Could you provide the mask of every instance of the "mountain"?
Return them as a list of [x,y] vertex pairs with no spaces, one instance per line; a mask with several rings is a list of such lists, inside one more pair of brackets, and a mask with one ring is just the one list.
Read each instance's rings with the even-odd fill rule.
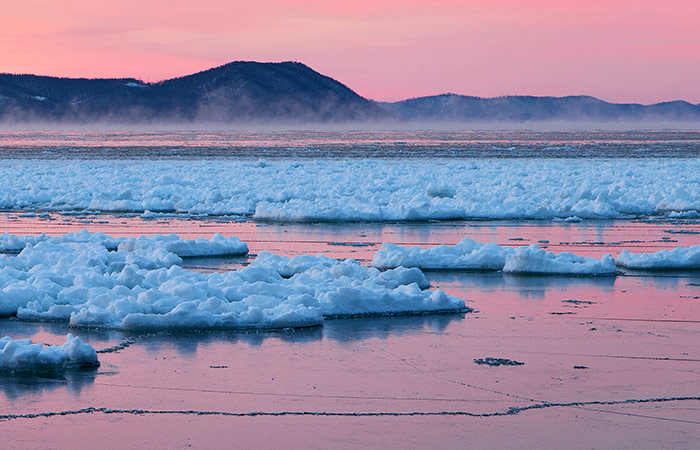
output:
[[387,117],[387,113],[374,103],[360,96],[344,85],[297,62],[269,63],[245,62],[234,62],[191,75],[148,84],[132,78],[107,79],[61,78],[44,76],[0,74],[0,122],[92,122],[105,121],[122,123],[143,122],[216,122],[220,123],[264,121],[279,122],[337,122],[374,120]]
[[378,103],[361,97],[345,85],[298,62],[264,63],[238,61],[190,75],[149,84],[133,78],[104,79],[64,78],[30,75],[0,74],[0,123],[64,122],[77,123],[165,123],[274,124],[363,122],[368,123],[462,123],[562,121],[611,122],[700,122],[700,106],[681,101],[668,102],[651,105],[609,103],[589,96],[552,97],[514,96],[487,98],[449,94],[417,98],[391,103]]
[[546,97],[524,96],[507,96],[491,98],[485,98],[452,94],[442,95],[415,98],[397,102],[380,104],[388,112],[403,120],[430,122],[517,122],[540,121],[580,121],[603,122],[615,121],[652,122],[662,121],[669,122],[700,122],[700,106],[683,101],[666,102],[651,105],[610,103],[588,96]]

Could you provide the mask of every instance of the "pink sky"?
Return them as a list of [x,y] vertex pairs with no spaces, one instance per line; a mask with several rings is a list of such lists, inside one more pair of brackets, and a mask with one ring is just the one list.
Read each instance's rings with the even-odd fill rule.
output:
[[488,0],[358,0],[350,1],[252,0],[241,1],[187,0],[4,0],[0,17],[0,72],[96,77],[134,77],[152,81],[190,73],[235,60],[280,61],[297,60],[344,83],[362,95],[383,101],[448,92],[482,96],[517,94],[546,95],[590,94],[611,101],[648,103],[677,99],[700,103],[700,0],[608,0],[604,1]]

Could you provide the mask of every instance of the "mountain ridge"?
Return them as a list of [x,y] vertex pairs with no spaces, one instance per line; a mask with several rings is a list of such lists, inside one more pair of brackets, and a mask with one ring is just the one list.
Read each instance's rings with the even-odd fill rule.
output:
[[386,117],[386,112],[374,103],[360,96],[345,85],[298,62],[266,63],[236,61],[192,74],[152,83],[144,82],[135,78],[65,78],[31,75],[0,74],[0,120],[6,122],[40,121],[57,122],[87,121],[146,122],[237,122],[258,121],[337,122],[372,120]]
[[635,103],[612,103],[587,95],[575,95],[559,97],[551,96],[513,95],[487,98],[449,93],[432,96],[418,97],[401,101],[381,104],[386,109],[401,119],[410,121],[415,120],[444,122],[473,121],[477,122],[500,121],[525,122],[532,121],[578,120],[601,121],[615,120],[654,121],[700,121],[700,104],[696,105],[683,100],[678,100],[647,105]]
[[131,123],[284,123],[410,122],[463,123],[565,121],[583,121],[700,122],[700,106],[683,100],[677,100],[646,105],[635,103],[611,103],[589,95],[551,96],[511,95],[488,98],[450,93],[412,98],[394,102],[377,102],[362,97],[346,85],[299,62],[292,61],[276,63],[244,61],[235,61],[195,73],[156,82],[145,82],[136,78],[65,78],[26,74],[0,74],[0,123],[48,122],[53,123],[93,123],[98,122]]

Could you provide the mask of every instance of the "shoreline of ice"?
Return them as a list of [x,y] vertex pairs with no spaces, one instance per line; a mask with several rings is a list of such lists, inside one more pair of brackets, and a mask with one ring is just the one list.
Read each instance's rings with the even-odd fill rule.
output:
[[[613,219],[646,216],[674,217],[697,216],[700,206],[700,160],[613,160],[599,159],[545,160],[390,160],[367,159],[363,160],[309,160],[301,161],[276,160],[263,165],[247,161],[40,161],[6,160],[0,169],[0,209],[43,211],[89,210],[118,213],[127,212],[150,215],[165,213],[245,216],[259,221],[354,221],[494,220],[539,219],[571,222],[583,219]],[[231,182],[231,173],[237,174],[235,182]]]

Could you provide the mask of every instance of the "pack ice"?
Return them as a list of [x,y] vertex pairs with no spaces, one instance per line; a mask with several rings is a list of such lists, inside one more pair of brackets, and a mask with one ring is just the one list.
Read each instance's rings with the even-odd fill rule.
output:
[[71,367],[94,367],[99,365],[97,354],[94,348],[88,344],[82,342],[80,338],[68,333],[65,343],[59,346],[45,346],[39,343],[34,343],[30,340],[14,340],[6,336],[0,340],[0,371],[29,372],[50,372],[65,369]]
[[72,326],[93,326],[127,330],[176,328],[191,329],[216,328],[239,329],[260,329],[320,325],[325,317],[337,317],[467,311],[463,300],[452,297],[441,291],[425,290],[429,286],[420,270],[401,268],[384,272],[363,266],[353,260],[342,261],[322,256],[298,256],[291,259],[262,252],[251,265],[238,271],[205,274],[182,269],[182,259],[162,246],[118,245],[117,250],[110,250],[103,243],[89,241],[56,243],[46,241],[27,245],[18,255],[0,257],[0,315],[14,315],[23,320],[68,322]]
[[519,219],[614,218],[644,215],[688,215],[700,212],[700,160],[646,159],[573,159],[393,160],[367,159],[363,160],[271,161],[266,164],[242,161],[4,161],[0,168],[0,208],[20,210],[93,210],[98,211],[244,215],[263,220],[296,221],[380,221],[446,219]]
[[549,252],[535,244],[526,247],[514,248],[493,243],[485,244],[468,239],[464,239],[454,246],[443,245],[430,248],[406,247],[390,244],[383,244],[381,249],[374,255],[372,266],[383,269],[394,268],[399,266],[420,268],[424,270],[500,270],[506,273],[537,274],[602,275],[613,275],[617,273],[615,262],[611,255],[606,255],[599,259],[581,256],[566,252],[557,254]]

